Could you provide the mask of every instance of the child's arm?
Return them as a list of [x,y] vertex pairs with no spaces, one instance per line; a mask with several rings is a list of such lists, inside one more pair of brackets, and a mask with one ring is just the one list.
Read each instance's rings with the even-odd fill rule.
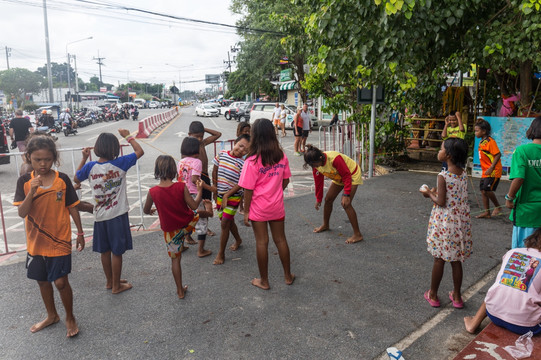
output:
[[84,249],[85,245],[83,228],[82,227],[80,215],[78,210],[77,207],[69,207],[68,210],[77,228],[77,238],[76,243],[77,247],[77,251],[81,251]]
[[318,210],[321,205],[321,204],[323,197],[324,180],[324,176],[318,172],[316,168],[313,168],[313,174],[315,185],[315,192],[316,200],[315,209]]
[[18,214],[21,218],[25,218],[27,216],[31,209],[33,201],[33,196],[34,196],[36,192],[38,187],[42,185],[41,179],[39,174],[38,176],[32,179],[30,183],[31,188],[30,189],[24,200],[18,207]]
[[212,201],[207,199],[201,201],[204,203],[204,210],[200,209],[197,210],[197,212],[200,216],[200,218],[209,218],[213,217],[214,213],[212,207]]
[[514,201],[516,194],[520,189],[523,184],[524,180],[523,178],[514,178],[511,184],[508,192],[506,195],[506,207],[510,209],[513,209],[514,205]]
[[227,205],[227,201],[230,196],[238,192],[242,188],[237,184],[223,195],[222,200],[222,206],[221,204],[222,209],[225,209]]
[[290,180],[288,177],[287,179],[283,179],[282,182],[282,189],[285,190],[285,189],[288,185],[290,181]]
[[456,115],[459,127],[459,129],[461,132],[465,132],[465,129],[463,125],[461,112],[457,110],[455,114]]
[[244,223],[246,226],[250,226],[249,214],[251,203],[253,192],[253,190],[245,189],[244,194]]
[[485,171],[485,175],[490,176],[494,170],[494,169],[496,165],[500,160],[501,156],[501,153],[496,153],[498,154],[494,155],[493,161],[490,167]]
[[197,185],[198,193],[195,199],[193,199],[189,192],[188,188],[185,185],[184,192],[184,199],[186,203],[192,210],[196,210],[198,208],[202,198],[203,181],[199,178],[196,185]]
[[[87,147],[82,150],[82,159],[76,171],[76,172],[82,169],[85,164],[87,161],[91,153],[91,147]],[[79,188],[81,183],[81,181],[76,177],[78,176],[74,175],[74,184],[75,182],[77,188]]]
[[218,172],[218,165],[214,165],[212,173],[212,185],[215,187],[217,187],[218,182],[217,178]]
[[441,134],[441,138],[443,139],[447,138],[447,134],[448,120],[449,116],[448,115],[445,119],[445,124]]
[[210,144],[212,143],[221,137],[222,133],[218,131],[210,129],[204,128],[204,130],[207,134],[208,133],[212,135],[208,137],[203,140],[203,143],[205,146]]
[[150,192],[147,195],[145,203],[143,208],[143,212],[146,214],[151,215],[155,214],[156,208],[152,208],[153,202]]
[[432,190],[429,191],[429,196],[432,201],[437,205],[442,207],[445,206],[446,202],[446,185],[445,180],[442,175],[438,175],[437,182],[437,193]]
[[138,159],[144,155],[144,151],[140,145],[135,139],[133,136],[130,136],[130,132],[128,130],[124,129],[118,129],[119,134],[126,139],[129,144],[131,145]]

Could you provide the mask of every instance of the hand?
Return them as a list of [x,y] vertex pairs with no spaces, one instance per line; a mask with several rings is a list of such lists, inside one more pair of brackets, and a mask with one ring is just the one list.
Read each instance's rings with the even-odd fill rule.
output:
[[245,209],[244,218],[244,222],[245,226],[246,226],[250,227],[251,225],[249,218],[249,211],[248,213]]
[[514,207],[514,202],[511,200],[506,200],[505,206],[510,209],[513,209]]
[[351,197],[347,196],[342,196],[341,203],[341,204],[344,208],[349,206],[351,203]]
[[124,138],[130,135],[130,134],[129,130],[123,129],[118,129],[119,134]]
[[489,169],[487,169],[484,174],[485,175],[490,176],[493,171],[490,167]]
[[37,189],[37,188],[43,185],[42,181],[40,177],[40,175],[38,175],[38,176],[32,179],[30,183],[31,189],[30,189],[32,194],[36,194],[35,193]]
[[80,190],[81,188],[81,183],[75,183],[73,184],[74,190]]
[[76,243],[77,247],[77,251],[82,251],[85,247],[84,235],[78,235],[77,238]]
[[315,207],[316,210],[320,210],[319,209],[321,205],[321,202],[316,202]]
[[221,209],[224,210],[227,206],[228,196],[226,196],[224,195],[222,199]]
[[150,215],[154,215],[156,213],[157,209],[154,207],[153,206],[150,210]]
[[93,148],[89,147],[85,147],[82,151],[82,156],[84,160],[88,159],[91,154],[91,149]]
[[196,184],[198,191],[202,191],[203,189],[204,182],[203,180],[199,178],[196,182]]

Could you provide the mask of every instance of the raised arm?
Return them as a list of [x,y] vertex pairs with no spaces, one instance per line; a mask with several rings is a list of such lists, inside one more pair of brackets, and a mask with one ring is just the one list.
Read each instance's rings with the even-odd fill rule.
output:
[[132,147],[138,159],[144,155],[144,151],[140,145],[135,139],[134,137],[130,135],[129,131],[125,129],[118,129],[119,134],[127,140],[127,141]]
[[465,129],[463,125],[461,112],[457,110],[456,115],[460,131],[463,132],[465,131]]
[[217,140],[221,137],[222,133],[218,131],[212,129],[204,128],[204,130],[205,132],[210,134],[212,136],[209,136],[203,140],[203,143],[205,146],[210,144]]

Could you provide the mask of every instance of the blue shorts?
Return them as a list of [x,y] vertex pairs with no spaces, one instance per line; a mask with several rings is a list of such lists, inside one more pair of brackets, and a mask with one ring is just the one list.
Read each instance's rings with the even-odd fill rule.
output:
[[541,333],[541,324],[531,327],[527,327],[515,325],[507,322],[497,317],[492,315],[486,310],[486,314],[495,325],[499,326],[519,335],[523,335],[532,330],[534,336]]
[[71,254],[62,256],[52,257],[37,255],[33,256],[27,253],[26,265],[27,273],[27,277],[34,280],[41,281],[53,282],[58,279],[69,274],[71,271]]
[[120,255],[124,254],[126,250],[131,250],[133,247],[128,212],[112,219],[94,223],[93,244],[93,252],[104,253],[111,251],[115,255]]
[[525,239],[534,233],[537,228],[521,227],[513,226],[512,239],[512,249],[525,247],[524,242]]

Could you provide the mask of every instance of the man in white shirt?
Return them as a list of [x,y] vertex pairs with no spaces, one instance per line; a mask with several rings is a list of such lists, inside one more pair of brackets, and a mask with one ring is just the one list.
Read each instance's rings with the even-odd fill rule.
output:
[[301,112],[301,116],[303,120],[301,143],[302,150],[301,151],[303,154],[305,151],[306,142],[309,132],[311,132],[311,119],[310,115],[308,111],[308,106],[307,104],[303,104],[302,110]]
[[271,121],[273,122],[275,129],[276,135],[278,136],[280,125],[280,119],[281,109],[278,102],[277,104],[276,102],[276,106],[273,113]]

